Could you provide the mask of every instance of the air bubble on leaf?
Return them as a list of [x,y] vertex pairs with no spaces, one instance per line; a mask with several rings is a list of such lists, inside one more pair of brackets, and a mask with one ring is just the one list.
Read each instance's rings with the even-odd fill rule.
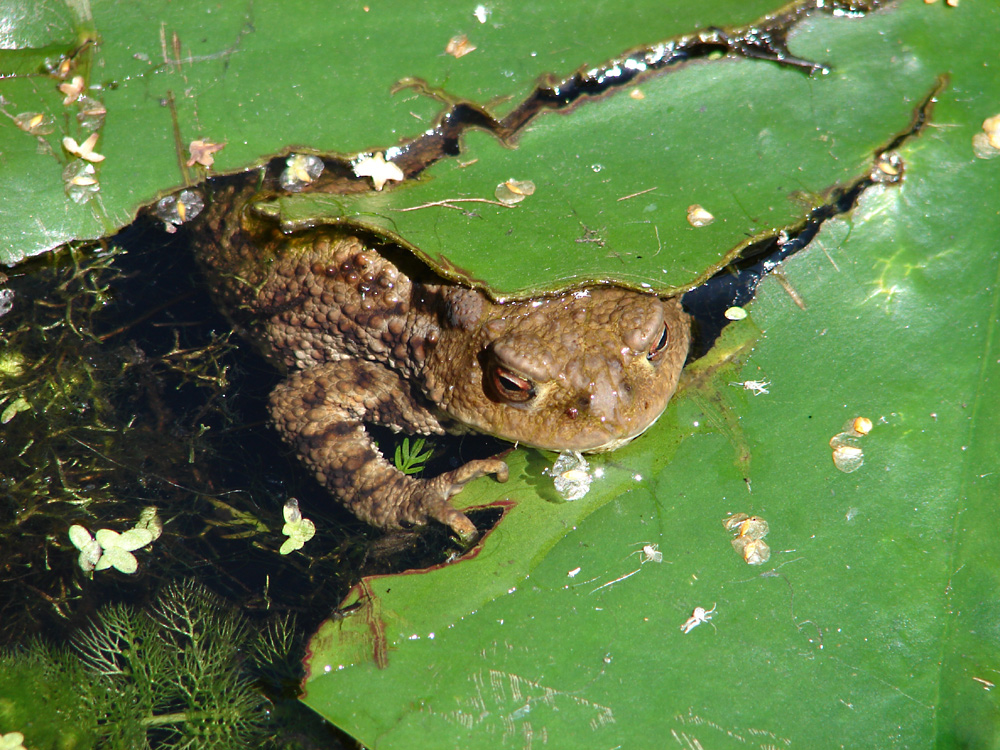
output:
[[497,186],[495,193],[496,199],[505,205],[510,206],[516,205],[535,192],[535,184],[529,180],[522,181],[511,178]]
[[553,478],[556,491],[567,501],[574,501],[582,498],[588,493],[594,477],[590,470],[589,464],[583,456],[578,451],[563,451],[559,456],[551,468],[545,471]]
[[81,159],[77,159],[70,162],[63,171],[62,176],[64,184],[64,189],[67,195],[74,203],[83,204],[89,200],[99,191],[100,187],[93,164]]
[[750,540],[743,549],[743,557],[746,563],[750,565],[760,565],[768,561],[770,557],[770,549],[766,542],[759,540]]
[[693,204],[688,207],[687,212],[687,221],[692,227],[699,228],[707,226],[714,222],[715,216],[698,204]]
[[983,121],[982,131],[975,134],[972,140],[973,149],[976,157],[983,159],[991,159],[1000,156],[1000,113]]
[[844,473],[851,473],[859,469],[863,464],[863,451],[860,447],[853,445],[842,444],[837,446],[833,449],[832,456],[835,467],[840,471]]
[[879,154],[876,160],[875,165],[871,172],[871,178],[874,182],[882,184],[894,184],[899,182],[903,179],[904,165],[902,158],[897,153],[889,151]]
[[280,174],[280,183],[282,188],[291,192],[299,192],[318,178],[324,170],[324,163],[319,157],[309,154],[295,154],[286,159],[286,169]]
[[87,130],[98,130],[103,124],[107,111],[104,104],[100,101],[88,96],[81,96],[77,102],[78,110],[76,117],[81,126]]
[[53,117],[41,113],[31,112],[26,112],[15,116],[13,119],[18,128],[32,135],[37,136],[51,134],[55,130]]
[[199,192],[191,190],[183,190],[179,194],[166,196],[156,203],[155,214],[169,226],[176,226],[191,220],[199,214],[204,208],[204,199]]

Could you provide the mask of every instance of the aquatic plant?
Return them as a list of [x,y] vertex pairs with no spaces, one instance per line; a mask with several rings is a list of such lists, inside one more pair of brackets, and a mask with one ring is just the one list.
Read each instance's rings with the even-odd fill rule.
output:
[[271,704],[258,687],[260,674],[294,673],[287,661],[296,644],[291,619],[277,619],[258,629],[199,584],[188,582],[168,585],[147,611],[119,603],[102,608],[90,625],[76,634],[69,648],[57,648],[37,641],[25,647],[0,653],[0,735],[15,732],[24,735],[24,746],[34,749],[71,747],[130,748],[236,748],[264,746],[270,735]]

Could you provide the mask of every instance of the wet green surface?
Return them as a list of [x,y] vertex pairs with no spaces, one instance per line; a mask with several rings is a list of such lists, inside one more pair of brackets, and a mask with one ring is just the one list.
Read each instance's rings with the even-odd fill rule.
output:
[[[902,187],[871,190],[853,214],[828,226],[810,249],[785,265],[788,279],[807,305],[803,312],[773,278],[765,282],[749,311],[764,333],[738,372],[719,374],[714,386],[683,392],[660,423],[635,444],[596,462],[607,472],[586,498],[571,506],[537,498],[542,458],[514,459],[513,486],[482,483],[462,494],[462,501],[520,500],[476,558],[442,570],[369,582],[375,606],[319,631],[307,698],[375,747],[406,747],[432,731],[461,746],[528,746],[543,742],[580,746],[640,745],[652,735],[707,747],[783,746],[994,747],[997,707],[989,685],[997,675],[995,499],[997,368],[997,209],[981,200],[1000,180],[998,162],[974,158],[970,141],[1000,95],[991,65],[955,63],[974,45],[958,32],[931,46],[926,13],[946,10],[914,3],[899,10],[897,31],[923,69],[953,74],[928,130],[901,149],[908,173]],[[720,520],[735,511],[761,515],[769,522],[772,558],[761,568],[748,567],[732,548]],[[852,475],[836,470],[828,441],[859,414],[876,422],[862,442],[864,465]],[[679,629],[695,608],[718,606],[713,620],[684,635]],[[934,25],[987,23],[993,10],[980,17],[934,15]],[[636,552],[643,543],[658,543],[664,562],[641,564]],[[728,383],[770,380],[770,393],[757,397]],[[739,438],[750,446],[749,489],[737,462]],[[380,617],[385,641],[371,638]],[[727,429],[718,409],[732,405]],[[372,663],[376,645],[388,666]],[[547,524],[560,529],[553,537],[542,538]]]
[[[592,462],[606,472],[582,501],[561,503],[542,471],[554,457],[520,450],[510,456],[511,482],[479,481],[458,496],[463,505],[505,502],[510,510],[473,558],[424,573],[368,580],[368,604],[314,638],[305,702],[370,746],[411,748],[434,739],[455,746],[637,746],[669,733],[684,747],[995,747],[998,706],[989,686],[998,676],[996,496],[998,256],[1000,160],[975,159],[971,138],[1000,107],[997,48],[983,30],[1000,28],[1000,8],[970,1],[955,9],[912,0],[866,19],[815,18],[792,34],[794,53],[835,64],[830,75],[812,77],[757,61],[710,61],[640,84],[644,100],[622,93],[563,115],[544,115],[508,150],[484,132],[466,135],[464,163],[441,161],[420,183],[340,201],[340,206],[400,233],[433,258],[438,252],[503,293],[601,275],[662,287],[688,284],[746,238],[793,222],[808,206],[792,194],[813,194],[866,171],[873,149],[906,126],[912,109],[942,73],[951,75],[928,130],[901,150],[907,169],[903,186],[872,190],[853,214],[828,226],[813,247],[787,264],[787,277],[807,305],[800,311],[773,278],[764,283],[743,331],[761,338],[713,380],[690,382],[655,428],[631,446]],[[0,81],[6,114],[51,113],[56,128],[43,145],[2,119],[0,238],[7,260],[116,230],[159,191],[182,184],[166,93],[173,91],[183,143],[197,137],[228,142],[217,168],[239,169],[292,143],[348,154],[383,149],[426,129],[443,105],[413,92],[388,93],[393,82],[409,74],[505,112],[547,71],[563,76],[634,46],[709,25],[749,21],[771,6],[721,2],[664,15],[595,4],[583,23],[561,8],[528,12],[497,3],[484,25],[466,8],[389,19],[390,8],[296,3],[208,8],[176,4],[92,5],[103,44],[92,53],[90,80],[109,109],[101,134],[100,199],[78,207],[63,196],[61,136],[84,137],[50,77],[24,76]],[[45,44],[72,45],[77,25],[63,6],[10,2],[2,15],[34,14],[5,30],[4,47],[32,45],[41,52],[0,51],[0,68],[22,73],[53,52]],[[495,183],[512,177],[535,180],[539,191],[515,209],[390,211],[454,196],[491,197]],[[770,563],[752,569],[735,553],[720,520],[735,511],[761,515],[770,523]],[[845,475],[834,468],[828,440],[858,414],[874,420],[861,470]],[[709,208],[717,222],[697,231],[683,217],[692,202]],[[463,32],[478,49],[458,60],[442,52],[449,38]],[[715,619],[684,635],[679,628],[695,608],[716,606]],[[756,396],[729,384],[769,380],[770,394]],[[664,562],[642,564],[636,551],[657,543]]]

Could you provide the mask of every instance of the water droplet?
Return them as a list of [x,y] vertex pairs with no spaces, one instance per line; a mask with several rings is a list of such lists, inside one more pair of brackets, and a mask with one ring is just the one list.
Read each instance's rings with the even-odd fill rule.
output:
[[155,211],[158,217],[168,224],[174,226],[182,224],[196,217],[204,209],[204,200],[199,192],[191,190],[184,190],[177,195],[169,195],[157,202]]
[[96,176],[96,171],[93,164],[81,159],[75,159],[69,163],[63,171],[62,176],[64,183],[64,188],[67,195],[74,203],[83,204],[90,200],[99,191],[100,186]]
[[15,124],[22,130],[33,135],[46,135],[54,132],[54,122],[52,117],[41,113],[31,112],[25,112],[14,117]]
[[529,180],[522,181],[511,178],[505,182],[498,185],[495,191],[495,195],[498,201],[509,206],[516,205],[535,192],[535,184]]
[[314,155],[306,154],[296,154],[289,157],[286,161],[286,168],[281,174],[279,180],[282,188],[291,192],[299,192],[318,178],[324,170],[323,160]]
[[589,470],[589,465],[585,458],[577,451],[567,451],[561,453],[551,469],[546,470],[553,479],[556,491],[567,501],[575,501],[585,496],[589,491],[593,478]]

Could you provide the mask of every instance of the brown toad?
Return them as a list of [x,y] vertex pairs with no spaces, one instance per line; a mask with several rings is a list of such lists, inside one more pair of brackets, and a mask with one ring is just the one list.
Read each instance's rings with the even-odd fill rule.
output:
[[[247,314],[246,332],[291,373],[271,394],[271,414],[276,428],[323,484],[358,517],[382,529],[439,520],[467,541],[475,536],[475,526],[447,500],[471,480],[490,473],[505,482],[508,468],[500,459],[475,460],[431,480],[404,475],[382,456],[363,425],[379,424],[410,433],[435,434],[478,431],[516,443],[552,450],[605,451],[621,446],[647,429],[661,415],[674,391],[689,348],[689,320],[676,299],[664,300],[606,285],[530,300],[498,304],[480,292],[435,278],[423,281],[405,274],[387,255],[336,228],[320,227],[285,236],[242,210],[208,212],[208,230],[196,242],[197,252],[226,308]],[[222,206],[231,197],[222,192],[215,200]]]

